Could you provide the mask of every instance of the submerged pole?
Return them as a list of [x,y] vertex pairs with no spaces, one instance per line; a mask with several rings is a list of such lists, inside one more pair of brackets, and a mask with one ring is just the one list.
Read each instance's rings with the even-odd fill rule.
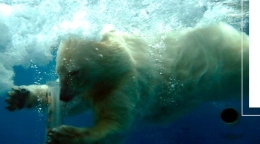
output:
[[[60,94],[60,90],[59,83],[55,81],[49,81],[51,82],[47,82],[48,88],[48,96],[47,94],[48,102],[48,109],[47,124],[47,128],[46,132],[48,136],[48,134],[53,128],[58,127],[62,124],[62,117],[61,106],[61,102],[59,96]],[[46,139],[47,141],[47,138]]]

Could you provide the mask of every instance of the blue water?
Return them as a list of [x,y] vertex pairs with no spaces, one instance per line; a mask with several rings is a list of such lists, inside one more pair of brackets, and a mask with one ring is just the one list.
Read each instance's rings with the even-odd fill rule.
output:
[[[236,125],[228,125],[223,122],[220,117],[220,114],[223,109],[227,107],[233,107],[241,114],[241,100],[230,100],[228,101],[206,103],[196,109],[191,113],[167,126],[160,126],[150,125],[144,122],[139,122],[132,127],[132,131],[127,135],[124,141],[124,144],[260,144],[260,128],[258,125],[260,121],[260,117],[241,117]],[[5,93],[0,96],[0,112],[1,116],[0,121],[0,144],[43,144],[45,141],[46,117],[46,113],[40,113],[35,110],[29,110],[25,109],[13,112],[10,112],[5,109],[6,104],[3,100],[7,97]],[[15,66],[14,69],[15,74],[14,81],[14,85],[26,85],[33,84],[37,79],[42,78],[39,83],[44,85],[47,81],[54,80],[58,77],[47,75],[55,69],[55,63],[53,60],[49,65],[42,67],[25,69],[20,66]],[[75,126],[86,126],[91,125],[92,121],[91,113],[87,112],[86,114],[65,119],[65,123],[72,124]],[[247,96],[244,100],[244,114],[260,114],[260,109],[248,109],[248,100]],[[245,24],[244,31],[249,35],[249,25]]]
[[[156,126],[148,124],[144,122],[139,122],[132,127],[132,131],[127,135],[124,141],[125,144],[181,144],[189,144],[193,143],[204,144],[255,144],[260,143],[260,136],[259,138],[260,129],[258,125],[260,117],[241,117],[236,125],[228,125],[223,122],[220,117],[220,114],[223,109],[227,107],[232,107],[240,112],[241,108],[241,104],[240,100],[235,101],[210,102],[203,105],[194,110],[192,113],[178,120],[167,126]],[[42,144],[45,140],[46,114],[37,112],[36,110],[28,110],[24,109],[19,111],[11,112],[4,109],[6,105],[4,101],[5,95],[0,97],[0,112],[1,116],[0,135],[0,144]],[[16,74],[14,80],[16,85],[27,84],[31,84],[35,81],[35,77],[39,77],[39,75],[34,68],[25,69],[19,66],[14,68]],[[82,115],[66,119],[64,123],[70,123],[76,126],[84,126],[91,125],[92,121],[91,113],[86,113]],[[248,99],[244,98],[244,114],[260,114],[260,109],[248,109]],[[55,63],[53,62],[47,66],[42,68],[37,69],[47,73],[54,68]],[[49,80],[55,80],[46,75],[40,75],[43,79],[40,83],[45,83]]]

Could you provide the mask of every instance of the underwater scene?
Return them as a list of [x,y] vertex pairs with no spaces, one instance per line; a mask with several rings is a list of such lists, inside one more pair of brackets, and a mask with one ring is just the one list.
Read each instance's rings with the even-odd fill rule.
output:
[[0,0],[0,112],[1,116],[0,135],[0,144],[149,144],[260,144],[260,128],[256,125],[260,120],[260,108],[249,108],[249,0],[98,0]]

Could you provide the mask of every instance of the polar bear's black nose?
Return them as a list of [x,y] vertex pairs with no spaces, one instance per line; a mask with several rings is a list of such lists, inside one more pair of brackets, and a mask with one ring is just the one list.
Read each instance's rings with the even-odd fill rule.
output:
[[66,102],[70,101],[73,97],[73,93],[71,91],[67,89],[61,88],[60,91],[60,100]]

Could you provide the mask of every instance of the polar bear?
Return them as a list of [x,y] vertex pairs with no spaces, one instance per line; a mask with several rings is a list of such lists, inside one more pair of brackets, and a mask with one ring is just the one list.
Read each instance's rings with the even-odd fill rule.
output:
[[[79,100],[86,106],[81,108],[93,110],[95,119],[95,126],[87,128],[82,128],[65,125],[52,129],[48,134],[49,138],[47,143],[52,144],[75,144],[84,143],[88,144],[97,143],[108,143],[110,139],[115,140],[119,134],[129,129],[134,120],[142,118],[150,122],[161,123],[171,122],[176,119],[190,112],[202,103],[209,101],[223,100],[227,98],[239,98],[241,94],[241,78],[243,78],[246,87],[248,86],[249,68],[249,39],[247,35],[236,30],[228,24],[220,23],[219,24],[202,28],[197,28],[186,30],[182,32],[171,32],[159,37],[158,41],[154,40],[152,44],[147,42],[139,36],[114,31],[110,31],[103,34],[101,41],[70,38],[62,42],[59,47],[56,62],[56,70],[59,76],[60,88],[60,99],[68,104],[75,99]],[[7,109],[12,111],[27,107],[32,108],[40,104],[47,104],[47,91],[48,87],[45,85],[30,85],[28,86],[15,86],[8,93],[9,97],[5,100],[8,104]],[[120,139],[112,143],[120,143]]]

